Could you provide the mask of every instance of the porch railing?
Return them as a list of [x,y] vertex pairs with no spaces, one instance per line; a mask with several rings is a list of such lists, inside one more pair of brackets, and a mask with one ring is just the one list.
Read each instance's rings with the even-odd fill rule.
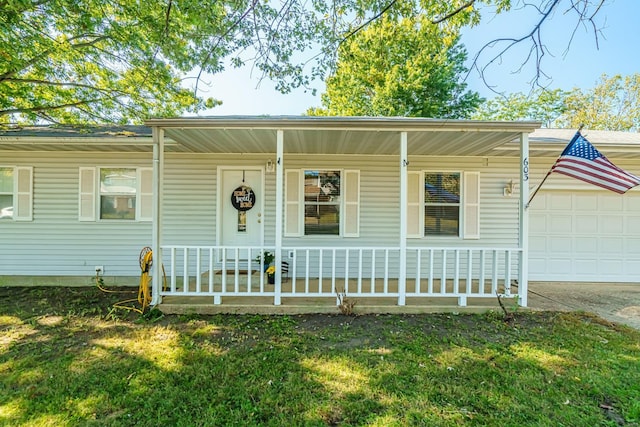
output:
[[276,252],[274,247],[173,246],[163,246],[163,260],[167,278],[167,287],[159,293],[164,296],[212,296],[215,304],[222,304],[222,297],[233,296],[273,297],[275,305],[280,304],[281,298],[314,297],[336,297],[340,294],[351,297],[368,298],[388,297],[397,298],[399,303],[407,298],[456,298],[458,306],[466,306],[469,298],[495,298],[497,294],[507,297],[518,297],[518,290],[512,283],[518,277],[521,248],[406,248],[406,282],[401,284],[399,271],[401,251],[399,247],[313,247],[309,248],[287,247],[281,249],[282,264],[278,268],[274,283],[270,285],[264,263],[255,260],[265,251]]

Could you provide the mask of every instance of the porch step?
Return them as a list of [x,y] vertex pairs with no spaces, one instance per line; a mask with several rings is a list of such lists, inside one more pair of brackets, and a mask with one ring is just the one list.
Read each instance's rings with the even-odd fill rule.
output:
[[[301,298],[289,299],[283,298],[282,304],[277,306],[270,302],[246,299],[242,302],[225,302],[216,306],[209,297],[210,302],[197,301],[203,297],[195,297],[190,301],[186,300],[180,301],[172,301],[168,297],[166,301],[156,307],[164,313],[169,314],[268,314],[282,315],[289,314],[340,314],[340,310],[335,303],[335,299],[308,301],[302,301]],[[358,301],[353,310],[355,314],[415,314],[438,313],[481,313],[493,310],[500,310],[499,305],[492,300],[485,300],[474,303],[470,303],[466,306],[462,307],[455,304],[431,304],[418,304],[409,300],[405,306],[399,306],[395,303],[379,301],[375,303],[367,301]]]

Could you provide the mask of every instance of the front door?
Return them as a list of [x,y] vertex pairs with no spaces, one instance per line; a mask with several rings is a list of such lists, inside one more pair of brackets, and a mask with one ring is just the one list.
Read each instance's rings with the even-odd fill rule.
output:
[[[264,206],[263,191],[263,171],[259,169],[237,169],[222,169],[221,174],[220,198],[221,226],[220,232],[221,240],[221,245],[229,247],[260,247],[263,242],[263,210]],[[240,259],[245,260],[253,257],[244,249],[240,254]],[[227,260],[234,258],[234,251],[227,251]]]

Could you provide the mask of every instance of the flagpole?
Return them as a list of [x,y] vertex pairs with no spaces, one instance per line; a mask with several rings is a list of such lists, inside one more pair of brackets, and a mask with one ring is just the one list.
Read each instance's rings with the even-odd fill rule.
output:
[[[528,202],[525,207],[527,209],[534,198],[546,180],[552,172],[554,167],[558,161],[558,159],[562,156],[559,156],[551,167],[542,181],[531,196]],[[577,132],[578,134],[583,129],[584,125],[585,124],[581,124],[578,129]]]
[[554,167],[556,163],[554,161],[554,163],[542,181],[531,196],[528,202],[525,206],[525,207],[527,210],[531,202],[538,192],[548,177],[552,172],[553,168]]

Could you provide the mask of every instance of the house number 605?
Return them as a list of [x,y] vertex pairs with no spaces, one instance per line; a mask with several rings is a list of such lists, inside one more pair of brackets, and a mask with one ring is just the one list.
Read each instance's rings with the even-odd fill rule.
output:
[[528,158],[525,158],[523,161],[523,179],[524,181],[528,181],[529,175],[529,167]]

